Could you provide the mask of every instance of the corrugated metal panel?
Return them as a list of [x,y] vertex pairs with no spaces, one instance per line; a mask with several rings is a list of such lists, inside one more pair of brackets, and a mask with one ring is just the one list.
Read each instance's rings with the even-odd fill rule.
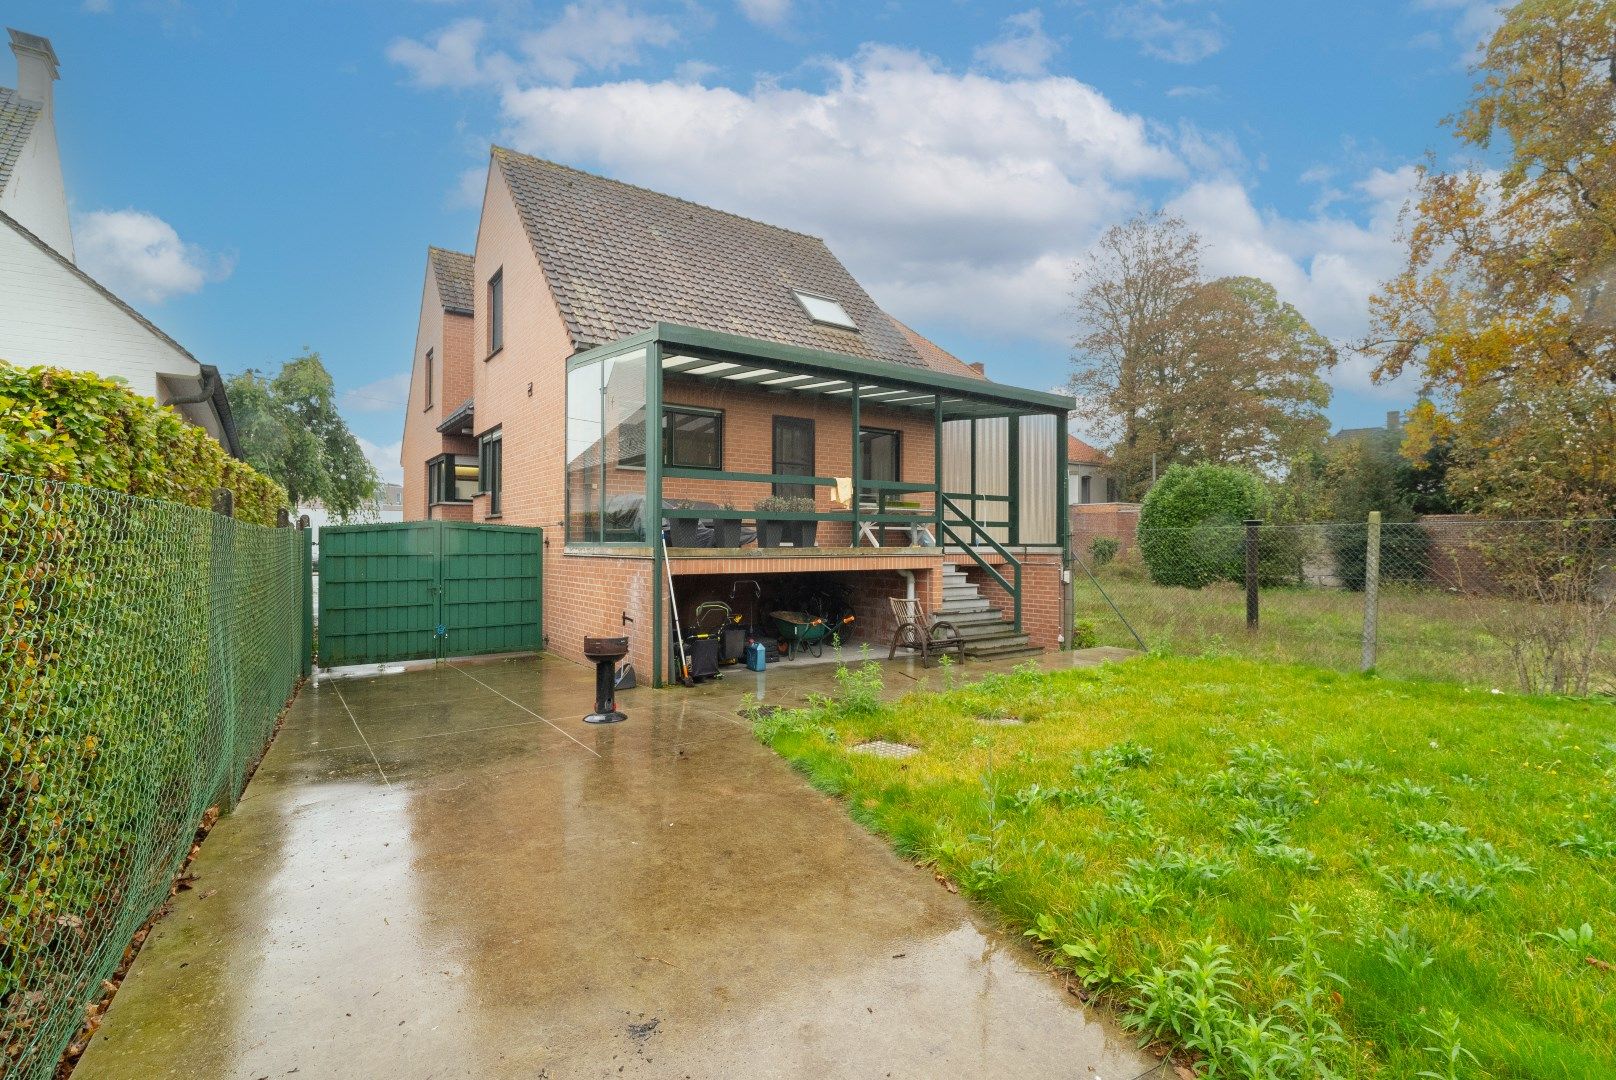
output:
[[1054,415],[1024,416],[1021,420],[1020,445],[1020,542],[1025,545],[1054,544],[1058,541],[1057,521],[1058,469],[1063,469],[1065,456],[1056,446],[1057,426]]

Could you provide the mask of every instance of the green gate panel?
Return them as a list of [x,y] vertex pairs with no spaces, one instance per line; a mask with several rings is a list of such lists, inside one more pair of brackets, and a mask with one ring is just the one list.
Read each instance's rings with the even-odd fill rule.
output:
[[322,667],[536,650],[542,646],[541,577],[543,545],[542,529],[454,522],[430,521],[322,527],[320,531],[319,657]]
[[442,646],[447,657],[538,650],[541,646],[541,587],[542,531],[537,529],[443,521],[442,598],[442,622],[447,633]]

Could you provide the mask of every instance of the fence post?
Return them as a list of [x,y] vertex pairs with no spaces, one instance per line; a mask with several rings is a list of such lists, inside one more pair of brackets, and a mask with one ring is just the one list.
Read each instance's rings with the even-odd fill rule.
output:
[[1380,574],[1381,512],[1370,511],[1367,518],[1364,578],[1364,613],[1361,670],[1368,671],[1375,667],[1376,659],[1378,624],[1378,589]]
[[300,654],[302,675],[307,679],[312,673],[313,650],[314,646],[313,532],[310,527],[310,517],[306,514],[301,514],[297,526],[301,536],[300,552],[302,607],[302,633]]
[[1261,519],[1245,519],[1244,544],[1245,566],[1244,570],[1246,593],[1246,623],[1248,631],[1257,631],[1259,623],[1258,556],[1259,529],[1261,525]]
[[233,491],[221,488],[214,491],[212,501],[212,539],[210,565],[210,605],[213,615],[210,625],[214,661],[217,665],[214,681],[220,706],[218,719],[221,729],[220,758],[209,803],[217,800],[223,807],[233,807],[236,794],[237,750],[237,698],[236,694],[237,604]]

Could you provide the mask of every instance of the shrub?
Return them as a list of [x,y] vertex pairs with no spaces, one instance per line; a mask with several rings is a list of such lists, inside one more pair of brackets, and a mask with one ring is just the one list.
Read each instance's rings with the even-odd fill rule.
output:
[[120,382],[93,374],[46,367],[19,368],[0,360],[0,472],[76,484],[209,509],[216,489],[223,488],[233,492],[237,519],[270,526],[289,501],[280,485],[228,454],[215,439],[150,398],[137,395]]
[[1244,577],[1243,519],[1264,517],[1270,499],[1259,476],[1245,469],[1216,465],[1172,465],[1151,489],[1142,505],[1139,524],[1139,546],[1154,583],[1199,588],[1218,580],[1242,581]]
[[1121,545],[1117,539],[1105,537],[1098,537],[1093,540],[1090,546],[1090,554],[1093,565],[1097,567],[1109,564],[1116,556]]
[[1080,649],[1094,648],[1098,643],[1098,635],[1096,626],[1092,620],[1079,620],[1074,623],[1071,642],[1073,648]]

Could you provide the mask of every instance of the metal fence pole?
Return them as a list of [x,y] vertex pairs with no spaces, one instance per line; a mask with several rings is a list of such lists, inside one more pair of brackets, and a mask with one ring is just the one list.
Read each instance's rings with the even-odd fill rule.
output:
[[1368,671],[1375,667],[1376,659],[1378,624],[1378,589],[1380,574],[1381,512],[1371,511],[1367,518],[1364,578],[1364,613],[1361,670]]
[[1245,563],[1244,572],[1246,592],[1246,623],[1248,631],[1257,631],[1259,623],[1258,555],[1259,529],[1262,523],[1260,519],[1246,519],[1244,523],[1244,547]]

